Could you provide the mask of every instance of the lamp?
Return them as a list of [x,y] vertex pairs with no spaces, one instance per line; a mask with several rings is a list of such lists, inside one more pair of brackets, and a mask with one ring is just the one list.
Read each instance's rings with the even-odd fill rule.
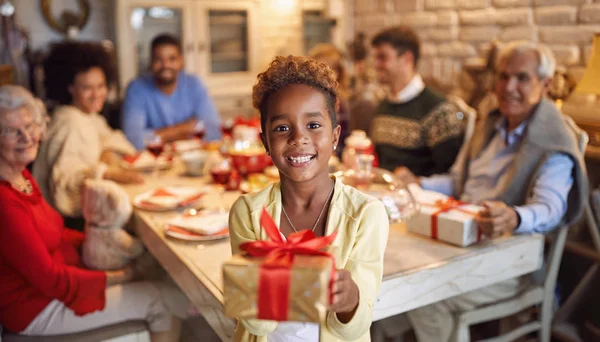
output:
[[600,34],[596,33],[593,39],[592,51],[583,76],[576,86],[575,90],[562,106],[562,111],[573,118],[577,125],[587,132],[590,138],[586,156],[600,159],[600,106],[597,96],[600,95]]
[[593,39],[593,43],[591,55],[589,60],[584,74],[582,78],[578,84],[575,90],[576,92],[585,93],[590,93],[600,95],[600,34],[596,33]]

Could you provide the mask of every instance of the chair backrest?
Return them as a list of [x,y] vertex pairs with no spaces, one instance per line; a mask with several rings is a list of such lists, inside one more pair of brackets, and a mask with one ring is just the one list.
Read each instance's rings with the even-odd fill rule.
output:
[[589,141],[589,137],[587,133],[579,127],[577,125],[571,117],[566,115],[563,115],[564,120],[567,125],[573,132],[577,140],[578,146],[582,155],[583,156],[587,147],[587,145]]
[[468,105],[463,99],[457,96],[453,95],[448,95],[447,100],[457,106],[458,110],[463,113],[464,117],[466,120],[466,124],[463,142],[461,147],[457,155],[456,160],[462,160],[464,154],[468,153],[468,144],[474,132],[477,116],[477,111],[473,108]]
[[[570,227],[562,225],[558,228],[555,236],[552,242],[550,251],[547,256],[547,267],[544,280],[544,298],[553,298],[555,286],[563,251],[567,236],[568,228]],[[585,131],[578,127],[571,117],[564,115],[563,117],[567,125],[572,131],[577,141],[579,149],[583,156],[585,153],[589,139],[588,135]]]

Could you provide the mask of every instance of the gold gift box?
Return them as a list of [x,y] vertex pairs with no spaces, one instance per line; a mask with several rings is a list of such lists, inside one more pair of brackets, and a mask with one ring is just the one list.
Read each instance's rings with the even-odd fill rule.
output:
[[[291,267],[287,321],[323,323],[325,319],[329,303],[329,286],[332,269],[332,258],[318,256],[296,255]],[[245,319],[258,319],[258,292],[260,268],[264,258],[250,257],[235,255],[223,265],[224,293],[224,310],[227,317]]]

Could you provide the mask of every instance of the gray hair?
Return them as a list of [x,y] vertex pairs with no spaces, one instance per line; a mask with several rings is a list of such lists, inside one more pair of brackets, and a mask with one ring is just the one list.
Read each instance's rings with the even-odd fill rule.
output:
[[20,86],[10,85],[0,86],[0,115],[15,111],[24,108],[28,109],[35,121],[42,129],[42,133],[45,132],[46,127],[49,120],[47,115],[46,108],[42,101],[40,99],[36,98],[26,89]]
[[502,62],[509,58],[527,53],[528,52],[533,52],[537,55],[538,61],[537,74],[539,79],[542,80],[553,77],[556,69],[556,61],[553,52],[545,45],[534,42],[521,40],[519,41],[513,41],[505,45],[500,51],[496,60],[495,66],[497,71]]

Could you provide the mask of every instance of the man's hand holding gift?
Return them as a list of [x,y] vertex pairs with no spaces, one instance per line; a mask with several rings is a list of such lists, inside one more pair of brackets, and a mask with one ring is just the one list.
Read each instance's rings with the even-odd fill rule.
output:
[[484,235],[489,238],[496,238],[506,234],[512,234],[519,224],[519,216],[515,209],[500,201],[486,201],[481,205],[485,208],[479,212],[475,219]]

